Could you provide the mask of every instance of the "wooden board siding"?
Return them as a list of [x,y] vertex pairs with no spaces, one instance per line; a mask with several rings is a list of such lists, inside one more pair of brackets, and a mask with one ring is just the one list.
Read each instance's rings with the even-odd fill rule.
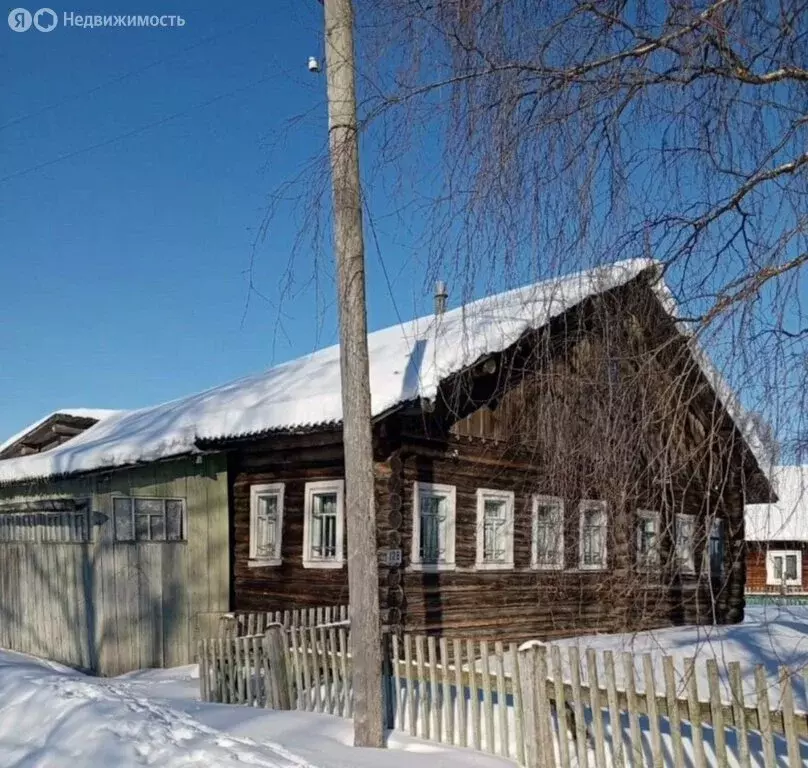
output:
[[808,594],[808,542],[777,542],[747,542],[746,571],[746,588],[748,593],[780,595],[782,591],[780,587],[767,584],[767,578],[766,555],[767,551],[785,550],[792,551],[798,551],[802,553],[802,586],[786,587],[786,594]]
[[[97,520],[91,543],[0,542],[0,646],[44,656],[75,667],[109,675],[149,666],[173,666],[192,662],[199,627],[229,609],[228,527],[226,470],[224,456],[206,456],[200,464],[185,460],[161,463],[76,479],[0,489],[0,503],[54,497],[89,498]],[[120,543],[113,540],[112,499],[115,494],[181,498],[186,499],[187,541],[170,543]]]

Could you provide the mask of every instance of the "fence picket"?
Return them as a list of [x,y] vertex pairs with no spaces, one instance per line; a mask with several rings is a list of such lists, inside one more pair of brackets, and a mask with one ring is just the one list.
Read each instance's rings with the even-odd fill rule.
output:
[[595,751],[595,763],[597,768],[606,768],[605,745],[605,734],[600,693],[598,669],[596,652],[592,649],[586,649],[587,677],[588,682]]
[[569,646],[568,655],[571,672],[571,681],[575,718],[575,736],[578,765],[582,768],[588,768],[589,763],[588,758],[585,715],[581,685],[580,662],[580,655],[577,646]]
[[393,633],[391,638],[392,646],[392,665],[393,685],[395,698],[394,721],[394,728],[400,731],[404,730],[403,708],[400,671],[400,656],[399,639],[397,634]]
[[293,669],[296,691],[296,708],[299,710],[305,710],[304,691],[303,684],[300,645],[298,627],[294,625],[290,627],[289,636],[290,647],[292,656]]
[[436,639],[434,635],[429,635],[427,639],[429,674],[430,727],[432,740],[440,741],[441,735],[441,718],[440,693],[437,680]]
[[406,713],[408,720],[409,732],[411,736],[417,736],[417,721],[415,685],[413,681],[412,666],[412,637],[408,634],[403,635],[404,647],[405,673],[405,691],[407,699]]
[[243,700],[247,706],[252,706],[253,702],[253,677],[251,667],[251,654],[252,636],[240,638],[242,647],[241,652],[243,667],[243,691],[244,695]]
[[342,716],[346,718],[352,717],[352,693],[350,681],[348,673],[347,652],[347,630],[343,627],[339,627],[337,633],[339,646],[340,664],[340,671],[343,682],[342,687],[342,704],[341,708]]
[[512,669],[511,673],[512,687],[514,729],[516,742],[516,752],[515,757],[518,765],[525,765],[524,726],[523,707],[521,679],[518,647],[516,643],[509,644],[509,656]]
[[698,688],[698,682],[694,657],[689,657],[684,660],[684,672],[687,689],[688,709],[688,714],[691,725],[691,736],[693,744],[693,758],[694,768],[706,768],[706,762],[703,737],[703,730],[701,722],[701,712]]
[[452,701],[451,688],[449,655],[448,640],[444,637],[440,637],[440,646],[442,689],[442,699],[443,709],[442,720],[443,728],[442,737],[443,743],[450,744],[454,744],[454,709]]
[[424,637],[418,634],[415,638],[417,671],[417,682],[418,704],[419,718],[422,724],[416,735],[426,738],[430,738],[429,729],[429,715],[425,681],[426,681],[424,665]]
[[227,703],[227,684],[225,653],[225,640],[220,637],[217,642],[219,681],[217,701],[221,703]]
[[314,690],[314,711],[320,713],[324,713],[322,695],[320,651],[317,641],[317,631],[315,622],[308,628],[310,651],[312,659],[312,679]]
[[724,725],[718,667],[715,659],[707,659],[706,664],[711,715],[712,719],[716,762],[719,768],[728,768],[726,737]]
[[735,728],[737,732],[738,752],[738,757],[740,768],[751,768],[746,714],[740,662],[734,661],[728,663],[728,669]]
[[796,724],[793,689],[790,671],[785,666],[781,666],[779,672],[779,679],[781,695],[781,704],[787,747],[789,768],[798,768],[803,765],[800,756],[800,748],[796,730]]
[[631,749],[631,762],[632,768],[641,768],[643,764],[643,752],[639,724],[639,710],[637,698],[636,679],[634,664],[634,656],[629,652],[622,652],[624,683],[627,705],[629,725],[629,737]]
[[624,763],[623,756],[623,734],[621,713],[618,706],[618,700],[613,652],[607,649],[604,653],[604,668],[606,683],[607,699],[612,740],[613,763],[616,768],[623,768]]
[[762,665],[755,665],[755,677],[759,723],[762,741],[765,768],[772,768],[776,765],[774,751],[773,739],[771,727],[768,691],[765,669]]
[[682,739],[681,724],[674,671],[673,660],[669,655],[662,658],[664,681],[673,754],[674,768],[684,768],[684,751]]
[[510,745],[506,704],[505,672],[504,665],[504,650],[502,642],[497,641],[495,645],[496,671],[497,709],[500,741],[500,747],[498,754],[508,757],[510,753]]
[[481,670],[481,677],[483,696],[482,704],[485,733],[485,746],[487,751],[494,753],[494,728],[493,707],[489,659],[488,641],[482,640],[479,645],[480,650]]
[[479,693],[477,685],[476,658],[473,641],[469,640],[466,643],[467,663],[469,678],[470,706],[471,734],[472,738],[470,743],[476,750],[481,751],[482,737],[480,715],[480,710]]
[[[561,768],[570,768],[570,756],[569,752],[570,742],[567,726],[567,714],[566,697],[564,685],[563,668],[560,648],[554,644],[550,649],[550,663],[554,688],[556,719],[556,728],[558,736],[559,756]],[[517,747],[519,738],[517,734]]]
[[205,646],[205,641],[201,640],[197,642],[197,656],[199,673],[200,687],[200,699],[203,701],[207,701],[206,684],[205,680],[207,675],[206,663],[204,650]]
[[462,677],[463,665],[462,659],[463,655],[463,647],[459,639],[453,639],[453,651],[455,672],[456,706],[457,740],[455,743],[462,747],[467,747],[467,712],[465,690]]
[[643,654],[643,668],[645,699],[651,734],[651,747],[653,764],[654,768],[663,768],[662,742],[659,717],[658,713],[653,662],[650,654]]
[[336,628],[332,626],[328,630],[328,636],[330,649],[329,658],[331,666],[332,690],[332,701],[330,710],[332,714],[340,714],[340,702],[342,690],[345,682],[340,680],[339,669],[339,661],[336,634]]
[[328,652],[327,634],[327,630],[321,626],[318,630],[318,643],[321,650],[321,662],[323,698],[323,711],[329,714],[333,714],[334,710],[333,705],[333,683],[330,666],[330,660]]
[[313,659],[312,654],[309,649],[308,636],[308,630],[301,627],[299,631],[299,635],[305,688],[304,690],[305,706],[305,711],[313,711],[313,698],[314,694],[312,682],[312,673]]
[[263,658],[262,647],[260,637],[256,636],[253,640],[254,666],[256,679],[255,688],[255,694],[256,698],[255,703],[256,707],[266,706],[266,693],[269,682],[264,676],[263,667]]
[[545,768],[552,768],[556,765],[553,734],[551,719],[550,704],[547,693],[547,685],[548,671],[546,646],[542,645],[534,649],[535,668],[534,688],[536,700],[535,714],[538,718],[539,754],[539,765]]
[[236,703],[236,698],[237,682],[236,671],[234,662],[235,652],[235,636],[230,636],[227,641],[227,659],[229,678],[228,703]]

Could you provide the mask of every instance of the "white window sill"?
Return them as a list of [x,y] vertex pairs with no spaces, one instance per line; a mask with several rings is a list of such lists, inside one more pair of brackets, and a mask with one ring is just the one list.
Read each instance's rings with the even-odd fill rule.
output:
[[248,559],[248,568],[271,567],[276,567],[282,565],[282,560],[279,558],[275,559]]
[[787,587],[802,587],[802,580],[771,581],[767,581],[767,586],[777,588],[782,586]]
[[344,564],[342,560],[337,561],[335,560],[322,560],[318,561],[310,560],[303,560],[303,565],[304,569],[332,569],[334,570],[343,568]]
[[530,569],[530,570],[540,572],[556,572],[564,570],[563,564],[540,564],[532,563]]
[[595,572],[606,571],[607,569],[605,565],[586,565],[580,564],[578,570],[585,572]]
[[483,571],[499,571],[514,570],[514,565],[512,562],[500,563],[492,563],[478,562],[475,566],[476,570]]
[[454,563],[433,564],[415,563],[411,563],[406,570],[414,572],[432,573],[445,572],[451,572],[456,570],[456,567]]

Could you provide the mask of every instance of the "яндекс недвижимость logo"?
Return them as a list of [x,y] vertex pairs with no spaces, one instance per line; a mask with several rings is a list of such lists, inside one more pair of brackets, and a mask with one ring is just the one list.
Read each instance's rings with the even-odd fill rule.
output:
[[19,32],[26,32],[32,25],[38,30],[42,32],[49,32],[56,28],[58,24],[58,18],[55,12],[49,8],[42,8],[32,14],[26,8],[15,8],[9,12],[8,19],[8,24],[12,31]]

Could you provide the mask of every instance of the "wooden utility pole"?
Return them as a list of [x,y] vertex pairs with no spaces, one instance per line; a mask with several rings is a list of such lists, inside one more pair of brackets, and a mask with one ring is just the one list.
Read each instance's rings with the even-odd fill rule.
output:
[[338,274],[344,460],[346,487],[348,571],[353,669],[354,739],[355,746],[380,747],[384,745],[382,715],[382,659],[378,593],[378,576],[366,308],[362,208],[359,169],[354,57],[352,0],[325,0],[326,70],[333,197],[334,237]]

